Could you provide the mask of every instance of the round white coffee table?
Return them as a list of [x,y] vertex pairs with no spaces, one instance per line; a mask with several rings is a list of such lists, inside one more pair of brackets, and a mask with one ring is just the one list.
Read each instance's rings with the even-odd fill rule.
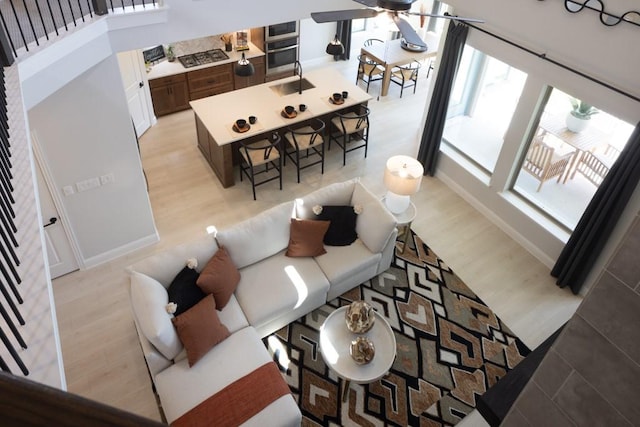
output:
[[[344,379],[341,389],[341,398],[346,401],[348,394],[350,382],[360,383],[361,384],[374,382],[385,376],[393,364],[396,354],[396,340],[392,329],[387,321],[381,315],[374,311],[375,315],[375,321],[373,326],[366,334],[356,334],[348,330],[345,321],[346,306],[337,309],[327,317],[320,330],[320,350],[325,363],[339,376]],[[374,343],[375,355],[370,363],[362,365],[357,364],[350,354],[350,344],[359,336],[365,336]]]

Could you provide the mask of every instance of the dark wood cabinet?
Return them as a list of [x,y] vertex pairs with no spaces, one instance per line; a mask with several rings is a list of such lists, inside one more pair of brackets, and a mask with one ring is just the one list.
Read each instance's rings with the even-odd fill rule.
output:
[[192,71],[149,80],[149,83],[153,105],[156,116],[160,116],[190,108],[189,102],[194,100],[260,84],[265,83],[265,56],[259,56],[250,59],[255,68],[255,74],[249,77],[243,77],[235,76],[233,69],[235,62],[212,66]]
[[240,89],[259,84],[265,83],[265,58],[266,57],[262,56],[250,58],[249,60],[254,66],[255,71],[253,75],[248,77],[242,77],[234,75],[234,89]]
[[231,63],[209,67],[200,70],[188,72],[187,77],[189,89],[190,99],[194,100],[234,90],[233,68]]
[[188,88],[186,74],[182,73],[161,78],[150,80],[149,84],[155,115],[160,116],[187,109],[189,108],[189,90]]

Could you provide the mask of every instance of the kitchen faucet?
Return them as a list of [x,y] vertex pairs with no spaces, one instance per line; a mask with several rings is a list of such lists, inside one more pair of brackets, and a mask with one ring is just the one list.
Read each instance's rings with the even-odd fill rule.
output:
[[294,73],[295,73],[297,69],[297,73],[299,76],[299,94],[302,94],[302,68],[301,64],[297,59],[294,63]]

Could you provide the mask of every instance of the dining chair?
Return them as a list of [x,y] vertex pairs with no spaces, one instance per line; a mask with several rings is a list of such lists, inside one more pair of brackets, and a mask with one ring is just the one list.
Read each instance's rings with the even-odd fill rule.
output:
[[383,66],[377,62],[370,59],[362,55],[358,55],[358,61],[359,61],[357,74],[356,79],[356,85],[360,79],[361,80],[366,83],[366,88],[367,94],[371,82],[383,79],[385,71]]
[[575,150],[561,154],[557,153],[555,148],[547,144],[542,139],[535,137],[526,155],[522,168],[541,182],[535,192],[539,192],[545,182],[553,178],[558,177],[557,182],[560,182],[575,153]]
[[322,120],[315,118],[305,125],[301,127],[295,128],[289,127],[284,135],[286,142],[284,149],[284,162],[285,166],[288,156],[296,166],[297,172],[297,182],[300,183],[300,170],[319,164],[321,165],[321,173],[324,174],[324,159],[325,151],[324,142],[325,124]]
[[574,179],[576,173],[578,172],[582,175],[589,181],[597,187],[600,185],[605,177],[609,172],[612,161],[604,157],[600,157],[589,151],[584,151],[581,155],[574,170],[571,175],[571,179]]
[[401,98],[403,93],[404,88],[413,86],[413,93],[415,94],[416,89],[417,85],[418,76],[421,65],[421,63],[415,60],[413,60],[408,64],[401,66],[396,66],[391,70],[390,81],[397,84],[401,86],[400,94]]
[[[282,166],[283,162],[280,150],[281,137],[277,133],[273,133],[270,138],[251,143],[240,141],[239,151],[241,155],[240,168],[240,180],[242,181],[245,174],[252,184],[253,199],[256,200],[256,186],[278,179],[280,186],[280,190],[282,190]],[[258,176],[268,176],[258,180]]]
[[384,41],[380,39],[374,38],[369,38],[364,41],[364,46],[367,47],[371,46],[378,43],[384,43]]
[[[338,146],[343,150],[343,167],[346,163],[346,153],[362,148],[364,148],[364,154],[366,159],[368,147],[368,139],[370,130],[369,121],[369,117],[370,111],[368,107],[360,106],[360,112],[353,111],[345,113],[336,113],[331,122],[336,131],[335,133],[331,132],[329,137],[328,150],[330,150],[332,141],[335,141]],[[353,141],[360,141],[359,143]]]

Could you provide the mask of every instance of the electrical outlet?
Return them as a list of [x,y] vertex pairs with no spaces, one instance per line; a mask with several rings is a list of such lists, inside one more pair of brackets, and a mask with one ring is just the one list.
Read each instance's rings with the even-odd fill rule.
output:
[[76,185],[78,192],[81,192],[89,190],[100,186],[100,180],[96,177],[95,177],[82,181],[77,182]]
[[69,185],[63,187],[63,192],[65,196],[69,196],[75,193],[73,186]]
[[110,173],[100,176],[100,181],[101,185],[105,185],[111,183],[113,183],[115,179],[113,173]]

